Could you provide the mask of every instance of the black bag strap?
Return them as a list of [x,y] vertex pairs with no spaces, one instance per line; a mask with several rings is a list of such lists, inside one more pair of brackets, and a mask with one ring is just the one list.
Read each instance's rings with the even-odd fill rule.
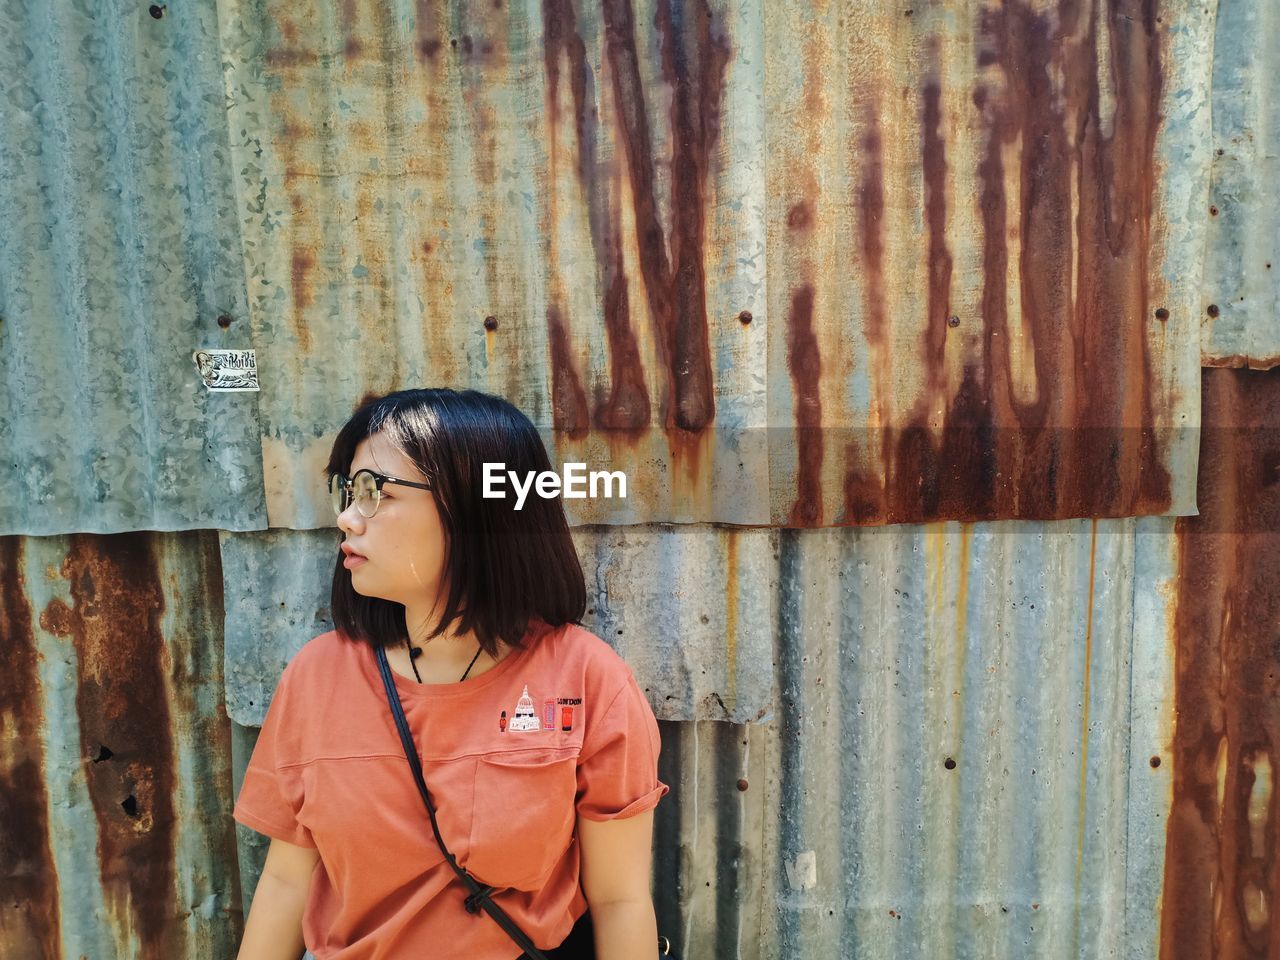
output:
[[435,838],[446,860],[455,872],[469,893],[465,901],[465,907],[470,914],[477,914],[482,907],[532,960],[547,960],[546,955],[540,951],[518,925],[490,898],[495,888],[489,885],[482,885],[459,865],[444,843],[437,822],[434,808],[428,793],[415,747],[384,650],[379,646],[376,651],[380,671],[389,703],[409,766],[429,815]]

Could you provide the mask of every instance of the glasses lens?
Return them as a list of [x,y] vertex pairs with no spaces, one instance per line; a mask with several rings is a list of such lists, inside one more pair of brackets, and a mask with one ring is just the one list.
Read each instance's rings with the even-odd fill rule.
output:
[[340,515],[347,507],[347,487],[345,478],[334,475],[329,477],[329,490],[332,506],[336,515]]
[[377,510],[379,496],[376,481],[371,472],[360,472],[353,480],[353,493],[357,508],[364,517],[371,518]]

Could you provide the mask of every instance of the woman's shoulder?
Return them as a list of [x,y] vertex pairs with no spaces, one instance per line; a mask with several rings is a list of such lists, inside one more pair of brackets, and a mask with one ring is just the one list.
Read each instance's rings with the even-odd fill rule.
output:
[[306,642],[287,662],[283,673],[293,682],[302,682],[320,676],[333,676],[335,667],[357,655],[357,644],[345,638],[335,629],[316,635]]
[[560,672],[581,673],[584,680],[596,687],[618,687],[627,682],[633,675],[632,669],[622,656],[606,641],[598,635],[582,625],[570,623],[553,629],[544,639],[549,645],[545,652],[555,663]]

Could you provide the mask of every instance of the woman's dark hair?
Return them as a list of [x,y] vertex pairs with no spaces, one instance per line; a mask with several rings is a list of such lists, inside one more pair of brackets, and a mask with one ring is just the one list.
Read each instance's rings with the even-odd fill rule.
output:
[[[560,499],[529,496],[517,512],[512,497],[483,499],[483,463],[502,463],[521,476],[553,470],[541,437],[527,416],[505,399],[473,390],[433,388],[398,391],[363,402],[336,436],[325,472],[328,476],[348,474],[358,443],[374,434],[381,434],[412,460],[431,485],[445,534],[449,596],[430,637],[441,635],[456,619],[459,634],[473,630],[486,653],[496,656],[498,639],[518,647],[531,621],[539,619],[551,626],[581,622],[586,604],[583,574]],[[356,593],[340,552],[335,565],[331,597],[334,625],[344,636],[376,647],[404,643],[408,635],[403,604]]]

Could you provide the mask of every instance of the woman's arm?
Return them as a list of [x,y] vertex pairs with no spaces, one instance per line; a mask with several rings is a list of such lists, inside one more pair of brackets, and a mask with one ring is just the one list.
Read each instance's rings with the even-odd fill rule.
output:
[[600,822],[578,816],[577,823],[581,862],[581,882],[591,914],[598,960],[653,960],[657,950],[657,927],[650,889],[653,809],[630,817]]
[[318,850],[292,844],[272,838],[262,875],[255,891],[237,960],[297,960],[303,954],[302,918],[314,869],[319,859]]

